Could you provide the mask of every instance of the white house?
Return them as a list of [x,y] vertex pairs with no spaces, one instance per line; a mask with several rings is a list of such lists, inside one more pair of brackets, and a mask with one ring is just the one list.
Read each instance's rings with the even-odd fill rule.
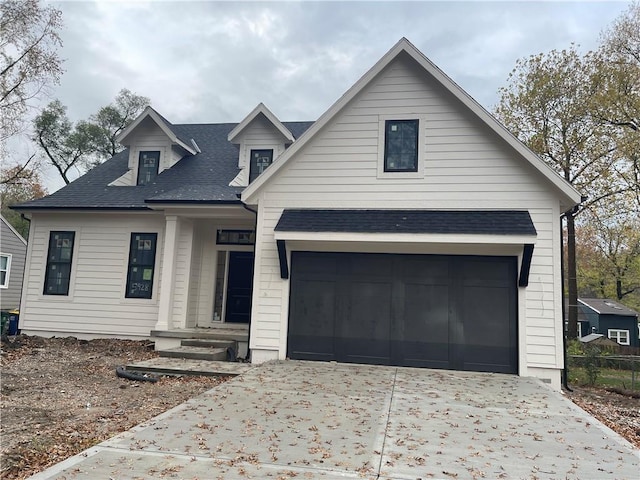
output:
[[239,124],[173,125],[149,107],[118,138],[128,149],[54,194],[17,207],[32,218],[21,320],[24,333],[48,335],[147,337],[149,332],[209,327],[226,323],[250,323],[249,351],[253,363],[285,358],[400,365],[508,373],[545,378],[558,388],[563,361],[560,260],[560,215],[580,202],[580,194],[531,152],[409,42],[403,38],[315,122],[282,122],[261,103]]

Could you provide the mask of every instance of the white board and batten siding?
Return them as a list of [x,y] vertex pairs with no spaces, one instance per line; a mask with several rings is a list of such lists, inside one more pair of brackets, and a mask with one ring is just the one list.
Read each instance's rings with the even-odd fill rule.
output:
[[[66,333],[82,337],[111,336],[123,338],[147,337],[156,324],[158,317],[158,298],[162,272],[163,243],[165,223],[164,216],[156,214],[133,214],[119,213],[95,215],[90,213],[73,214],[33,213],[30,234],[30,245],[25,276],[20,324],[23,332],[28,334],[61,336]],[[131,235],[133,233],[158,233],[152,299],[139,299],[125,298],[125,294]],[[69,296],[43,295],[50,231],[74,231],[75,235]]]
[[[273,231],[284,208],[423,209],[442,209],[529,210],[537,232],[529,286],[519,290],[520,373],[524,374],[539,369],[557,369],[562,366],[561,326],[557,319],[560,314],[559,269],[559,202],[547,180],[438,83],[426,76],[412,61],[398,57],[387,66],[288,162],[258,193],[259,214],[256,251],[256,281],[254,290],[251,345],[257,359],[283,358],[286,353],[289,283],[280,279],[278,257]],[[380,126],[383,119],[421,119],[421,174],[412,179],[379,174],[380,149],[384,147]]]

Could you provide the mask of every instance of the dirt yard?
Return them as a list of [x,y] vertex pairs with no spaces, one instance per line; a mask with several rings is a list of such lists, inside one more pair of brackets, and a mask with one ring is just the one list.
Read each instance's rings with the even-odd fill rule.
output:
[[[81,341],[73,338],[44,339],[37,337],[18,336],[12,346],[2,345],[1,366],[0,424],[1,446],[0,479],[22,479],[157,415],[219,384],[226,379],[202,377],[163,377],[158,383],[134,382],[118,378],[115,374],[116,366],[156,356],[148,343],[118,340]],[[640,399],[600,390],[575,387],[573,393],[568,393],[569,398],[640,448]]]
[[46,338],[18,336],[13,346],[3,344],[1,357],[0,432],[1,457],[0,466],[0,479],[20,479],[25,478],[157,415],[223,382],[225,378],[199,377],[163,377],[156,383],[132,381],[118,378],[115,373],[116,366],[154,357],[156,354],[148,343],[122,340],[102,340],[84,341],[73,338]]

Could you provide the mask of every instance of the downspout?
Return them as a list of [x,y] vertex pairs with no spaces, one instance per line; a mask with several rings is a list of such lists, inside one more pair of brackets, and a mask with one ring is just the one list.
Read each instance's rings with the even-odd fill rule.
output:
[[560,240],[561,246],[560,252],[561,264],[561,300],[562,322],[563,353],[563,358],[564,366],[562,378],[562,384],[564,389],[570,392],[574,391],[568,386],[568,366],[567,343],[567,339],[565,323],[566,313],[565,299],[564,282],[565,275],[564,260],[564,246],[563,221],[564,213],[560,217],[560,230],[561,236]]
[[561,264],[561,301],[563,344],[563,359],[564,363],[563,376],[563,386],[567,391],[572,392],[574,391],[568,386],[568,371],[567,338],[567,330],[565,327],[566,308],[565,303],[564,280],[565,276],[564,259],[564,245],[563,224],[562,220],[566,215],[567,212],[571,211],[575,214],[577,212],[579,205],[587,200],[587,196],[581,196],[580,204],[577,205],[563,213],[560,217],[560,230],[561,236],[560,240],[561,246],[560,252]]
[[[249,207],[243,202],[241,202],[243,208],[255,215],[254,228],[254,241],[253,245],[254,263],[254,274],[255,272],[255,258],[256,246],[255,237],[257,237],[257,223],[258,211],[254,210]],[[250,361],[250,350],[249,343],[250,345],[251,325],[251,316],[249,317],[248,330],[248,338],[247,353],[244,359],[246,361]],[[253,301],[253,292],[254,278],[252,275],[252,281],[250,294]],[[253,313],[253,303],[251,306],[251,310]]]

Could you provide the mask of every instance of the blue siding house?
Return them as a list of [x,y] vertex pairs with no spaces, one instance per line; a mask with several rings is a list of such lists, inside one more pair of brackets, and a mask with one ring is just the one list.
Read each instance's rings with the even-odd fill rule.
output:
[[638,348],[640,344],[638,320],[638,313],[612,300],[608,299],[578,298],[579,310],[579,333],[581,337],[593,333],[597,333],[602,334],[615,341],[620,345]]

